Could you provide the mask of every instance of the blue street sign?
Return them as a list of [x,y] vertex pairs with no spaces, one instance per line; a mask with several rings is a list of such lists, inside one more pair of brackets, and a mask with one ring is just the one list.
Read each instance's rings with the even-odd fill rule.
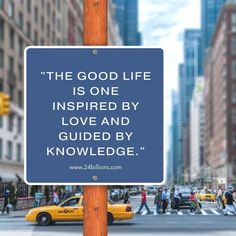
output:
[[25,179],[28,184],[127,184],[162,183],[164,174],[163,153],[163,51],[157,48],[135,47],[28,47],[25,51],[25,129]]

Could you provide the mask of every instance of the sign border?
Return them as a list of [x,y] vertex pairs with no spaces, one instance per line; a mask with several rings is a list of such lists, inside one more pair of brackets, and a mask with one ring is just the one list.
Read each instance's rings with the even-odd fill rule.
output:
[[[164,70],[164,50],[157,46],[99,46],[93,45],[95,46],[31,46],[25,47],[24,52],[24,136],[24,182],[29,185],[90,185],[88,186],[97,185],[109,185],[107,186],[116,185],[163,185],[166,183],[167,165],[167,157],[165,158],[164,152],[166,143],[165,140],[165,132],[164,125],[165,121],[164,102],[165,95],[164,84],[165,80],[164,79],[165,75]],[[126,182],[112,183],[90,182],[86,183],[74,182],[58,182],[54,183],[50,182],[29,182],[27,179],[27,150],[26,146],[27,146],[26,140],[27,132],[27,88],[27,78],[26,74],[27,70],[27,50],[30,49],[42,49],[40,48],[47,49],[60,49],[64,48],[69,49],[92,49],[90,50],[99,49],[158,49],[162,51],[163,55],[163,105],[162,103],[163,109],[163,128],[162,126],[163,134],[163,177],[162,182],[143,182],[139,183],[135,182]]]

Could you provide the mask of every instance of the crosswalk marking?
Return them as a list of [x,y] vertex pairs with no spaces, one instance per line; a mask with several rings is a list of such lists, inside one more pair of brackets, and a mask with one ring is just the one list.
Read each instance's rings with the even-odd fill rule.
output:
[[210,210],[216,215],[222,215],[220,213],[213,209]]
[[[151,214],[156,216],[159,215],[179,215],[177,216],[182,215],[203,215],[207,216],[211,215],[216,215],[218,216],[223,215],[223,211],[221,212],[218,211],[213,209],[209,209],[201,210],[200,214],[191,213],[189,210],[181,211],[182,210],[178,211],[175,210],[167,211],[166,214],[157,214],[156,210],[151,209]],[[142,210],[140,215],[143,216],[148,215],[148,213],[145,209],[143,212]],[[138,211],[138,210],[137,208],[134,212],[136,215]],[[212,214],[211,213],[212,211]]]
[[201,209],[202,216],[203,215],[208,215],[207,212]]
[[140,214],[142,215],[146,215],[147,213],[147,211],[144,211]]

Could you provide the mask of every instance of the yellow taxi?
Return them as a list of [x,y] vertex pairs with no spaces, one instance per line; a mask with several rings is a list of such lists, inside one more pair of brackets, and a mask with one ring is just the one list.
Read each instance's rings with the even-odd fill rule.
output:
[[[34,208],[29,211],[26,216],[26,220],[32,222],[36,222],[42,226],[46,226],[54,223],[58,221],[83,221],[83,196],[75,196],[66,200],[58,205],[45,206]],[[134,218],[134,213],[130,204],[117,204],[108,199],[108,224],[112,224],[114,220],[126,220]]]
[[215,193],[214,195],[210,190],[204,189],[200,191],[197,195],[198,199],[201,201],[215,201],[216,199]]

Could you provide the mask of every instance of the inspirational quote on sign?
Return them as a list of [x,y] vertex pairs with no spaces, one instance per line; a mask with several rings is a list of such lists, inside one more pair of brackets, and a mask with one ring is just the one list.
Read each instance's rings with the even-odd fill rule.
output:
[[[161,182],[163,178],[163,52],[159,49],[113,48],[109,49],[69,48],[37,48],[31,47],[27,50],[26,57],[26,166],[27,181],[31,183],[70,183],[74,182],[87,183],[91,182],[110,183]],[[140,174],[144,168],[149,170],[146,175],[146,179]],[[41,167],[44,171],[44,175],[38,175]],[[52,175],[52,169],[58,170]]]
[[[134,112],[142,106],[142,101],[129,101],[129,99],[123,99],[127,101],[120,102],[108,101],[110,102],[98,101],[84,101],[84,97],[87,93],[94,97],[98,96],[101,98],[104,96],[108,96],[112,100],[112,96],[120,96],[120,86],[112,86],[112,82],[118,80],[128,81],[132,83],[138,80],[149,81],[151,80],[151,72],[134,72],[128,73],[124,72],[121,74],[114,72],[107,73],[107,72],[88,72],[81,71],[75,74],[72,72],[56,72],[49,71],[45,72],[40,72],[42,76],[49,81],[65,81],[69,83],[74,80],[78,81],[78,86],[71,86],[71,91],[64,91],[68,93],[68,97],[73,96],[78,96],[78,101],[53,101],[51,104],[52,111],[64,111],[68,112],[77,111],[105,111],[104,116],[99,119],[95,116],[75,116],[73,115],[68,117],[62,116],[58,117],[58,124],[61,128],[62,131],[65,126],[75,127],[90,126],[96,126],[98,130],[94,132],[88,131],[81,132],[75,131],[71,132],[61,131],[58,134],[58,139],[62,142],[73,142],[77,143],[77,146],[60,147],[46,147],[46,156],[71,156],[84,157],[103,156],[108,157],[116,155],[119,156],[131,157],[139,155],[140,150],[146,150],[144,146],[137,150],[132,145],[116,147],[106,146],[106,141],[110,140],[115,142],[130,141],[135,139],[135,131],[129,132],[123,131],[112,131],[114,132],[100,131],[101,127],[112,126],[124,127],[129,126],[132,121],[127,112],[134,111]],[[100,86],[92,86],[86,89],[83,85],[87,80],[94,81],[108,81],[111,85],[106,87]],[[78,141],[103,141],[104,145],[96,147],[80,146]],[[122,111],[125,116],[105,116],[111,111],[118,111],[116,110]]]

